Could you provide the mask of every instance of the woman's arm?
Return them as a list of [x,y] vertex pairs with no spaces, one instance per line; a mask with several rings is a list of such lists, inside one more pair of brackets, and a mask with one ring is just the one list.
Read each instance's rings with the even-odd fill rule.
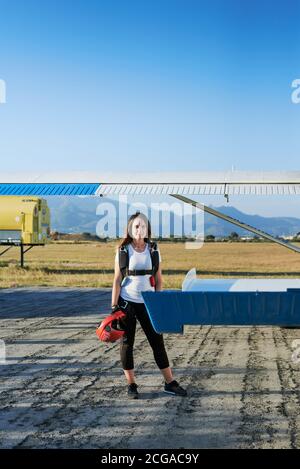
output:
[[114,306],[118,304],[118,301],[121,289],[122,275],[119,266],[119,262],[117,258],[115,261],[115,270],[113,283],[112,294],[112,301],[111,305]]
[[162,273],[160,265],[158,269],[158,270],[155,275],[155,291],[162,291]]

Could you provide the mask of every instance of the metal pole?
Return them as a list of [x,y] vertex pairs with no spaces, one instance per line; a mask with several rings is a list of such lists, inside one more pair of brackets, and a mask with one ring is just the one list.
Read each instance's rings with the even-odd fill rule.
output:
[[20,246],[21,250],[21,268],[25,267],[24,266],[24,256],[23,245],[21,242]]
[[245,223],[233,218],[207,206],[198,202],[181,195],[177,194],[170,194],[171,196],[202,210],[237,226],[243,229],[247,230],[256,234],[257,235],[274,242],[278,244],[294,251],[300,253],[300,248],[288,242],[277,238],[263,231]]

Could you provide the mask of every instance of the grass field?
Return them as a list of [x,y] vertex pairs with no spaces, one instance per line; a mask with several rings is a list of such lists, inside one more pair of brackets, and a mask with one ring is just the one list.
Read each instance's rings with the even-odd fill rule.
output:
[[[198,275],[204,278],[239,277],[285,277],[296,278],[300,276],[300,255],[271,243],[206,243],[201,249],[191,250],[185,249],[184,244],[178,243],[159,243],[162,259],[162,266],[164,277],[164,288],[181,288],[182,281],[187,271],[192,267],[196,267]],[[19,248],[13,248],[0,257],[0,288],[23,286],[43,286],[112,287],[113,270],[116,242],[108,243],[94,243],[74,244],[52,243],[43,247],[35,247],[25,255],[25,269],[20,269],[19,264]]]

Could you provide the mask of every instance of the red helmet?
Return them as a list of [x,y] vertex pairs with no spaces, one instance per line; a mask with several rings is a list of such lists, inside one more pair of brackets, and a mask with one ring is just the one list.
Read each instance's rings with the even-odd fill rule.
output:
[[106,342],[114,342],[122,338],[125,332],[124,330],[120,328],[119,320],[125,317],[127,315],[120,310],[119,310],[108,316],[101,322],[100,326],[96,329],[96,333],[100,340]]

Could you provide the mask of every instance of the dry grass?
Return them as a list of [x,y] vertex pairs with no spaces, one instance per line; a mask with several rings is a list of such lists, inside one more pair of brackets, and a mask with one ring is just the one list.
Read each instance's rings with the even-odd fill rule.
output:
[[[182,280],[189,269],[195,266],[199,275],[206,278],[237,277],[258,277],[262,276],[273,277],[300,277],[300,255],[271,243],[206,243],[200,250],[188,250],[184,248],[184,244],[174,243],[160,243],[165,288],[181,288]],[[111,287],[113,276],[113,267],[116,242],[106,243],[69,244],[53,243],[43,247],[35,247],[25,255],[25,268],[21,269],[18,265],[19,261],[19,250],[15,247],[0,258],[0,288],[35,285],[42,286]]]

